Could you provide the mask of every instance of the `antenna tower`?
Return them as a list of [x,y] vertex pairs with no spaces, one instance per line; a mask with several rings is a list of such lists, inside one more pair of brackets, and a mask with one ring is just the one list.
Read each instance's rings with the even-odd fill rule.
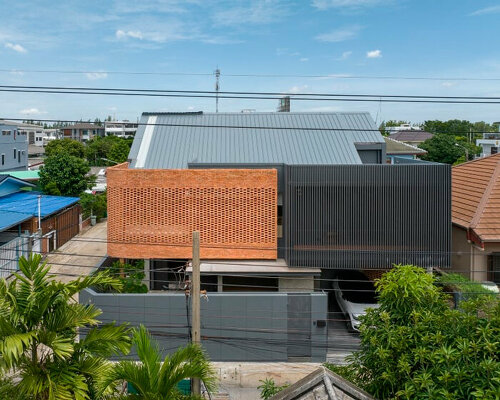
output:
[[216,113],[218,113],[219,94],[220,87],[219,82],[220,74],[220,70],[218,67],[215,71],[216,82],[215,86],[216,96]]

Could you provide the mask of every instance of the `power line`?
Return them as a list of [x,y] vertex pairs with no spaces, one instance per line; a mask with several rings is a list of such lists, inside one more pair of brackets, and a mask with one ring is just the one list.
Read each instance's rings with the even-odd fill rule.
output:
[[[259,78],[317,78],[336,79],[387,80],[412,80],[445,81],[500,81],[500,77],[485,78],[473,77],[462,77],[458,76],[442,77],[410,76],[382,75],[362,75],[340,74],[268,74],[246,73],[221,73],[221,76],[226,77]],[[121,75],[141,75],[164,76],[214,76],[215,72],[174,72],[142,71],[124,71],[102,70],[62,70],[52,69],[48,70],[32,69],[21,69],[13,68],[9,69],[3,68],[0,72],[13,73],[32,73],[55,74],[98,74]]]
[[[280,100],[283,96],[247,95],[218,95],[215,93],[211,94],[165,93],[137,92],[115,91],[100,89],[98,91],[86,90],[71,90],[59,89],[55,90],[39,89],[30,89],[27,86],[22,89],[16,89],[0,88],[0,92],[27,93],[64,94],[91,95],[118,96],[160,97],[191,98],[218,98],[252,100]],[[428,103],[451,104],[500,104],[499,100],[492,101],[476,100],[456,100],[444,99],[444,97],[437,96],[433,98],[442,100],[429,100],[428,98],[401,96],[405,98],[388,98],[382,99],[377,94],[376,98],[356,98],[352,95],[346,95],[352,97],[303,97],[294,94],[293,101],[334,101],[357,102],[380,102],[401,103]],[[313,94],[305,94],[302,96],[316,96]],[[316,94],[318,96],[322,95]]]
[[[223,91],[217,90],[218,85],[216,84],[216,91],[196,90],[181,90],[159,89],[113,88],[91,87],[84,87],[38,86],[2,85],[0,85],[0,88],[11,89],[27,89],[50,90],[71,90],[98,91],[109,92],[107,91],[126,92],[163,93],[196,94],[207,94],[248,95],[271,96],[282,96],[288,94],[283,92],[264,92],[242,91]],[[385,98],[419,98],[436,99],[440,98],[447,99],[467,99],[500,100],[499,96],[448,96],[426,95],[392,95],[370,94],[358,94],[332,93],[298,92],[287,95],[294,96],[307,96],[330,97],[350,97]]]

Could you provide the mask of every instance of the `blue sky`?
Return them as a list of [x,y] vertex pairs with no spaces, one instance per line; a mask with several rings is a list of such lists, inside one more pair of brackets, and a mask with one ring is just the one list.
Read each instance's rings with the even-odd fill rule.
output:
[[[296,1],[274,0],[157,0],[4,1],[0,1],[0,61],[0,81],[4,85],[44,85],[196,90],[212,90],[215,84],[213,75],[138,75],[114,74],[110,71],[192,73],[211,74],[217,66],[222,70],[221,89],[240,91],[314,92],[462,96],[500,96],[500,81],[455,81],[455,77],[500,78],[499,30],[500,6],[498,2],[477,0],[308,0]],[[31,94],[0,93],[0,117],[63,119],[87,119],[109,115],[134,120],[144,111],[214,111],[214,100],[199,99]],[[292,101],[292,111],[347,111],[368,110],[376,120],[402,119],[420,122],[425,120],[454,118],[493,121],[500,120],[500,105],[459,105],[323,102],[297,102]],[[219,110],[232,112],[247,109],[275,111],[277,101],[222,99]],[[389,80],[344,78],[348,76],[440,77],[444,80]],[[51,73],[19,72],[32,70],[93,71],[97,73]],[[279,77],[231,77],[223,74],[284,75]],[[298,75],[323,75],[327,78],[306,78]]]

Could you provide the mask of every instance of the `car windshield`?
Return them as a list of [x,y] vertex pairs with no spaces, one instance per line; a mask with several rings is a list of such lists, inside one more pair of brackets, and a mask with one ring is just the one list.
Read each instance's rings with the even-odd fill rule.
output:
[[339,284],[343,297],[348,301],[355,303],[364,303],[373,304],[377,303],[377,298],[373,282],[369,281],[362,273],[339,275]]

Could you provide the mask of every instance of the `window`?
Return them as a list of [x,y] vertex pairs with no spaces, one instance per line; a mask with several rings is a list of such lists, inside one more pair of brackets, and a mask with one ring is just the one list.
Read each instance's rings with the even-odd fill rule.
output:
[[9,136],[11,135],[11,131],[9,130],[3,130],[2,133],[3,136]]
[[22,162],[21,161],[21,151],[18,151],[18,163]]
[[5,165],[5,154],[2,154],[1,157],[1,165]]
[[491,147],[491,153],[490,153],[491,155],[499,153],[498,152],[498,147]]
[[13,149],[14,159],[17,157],[17,152],[15,148]]

